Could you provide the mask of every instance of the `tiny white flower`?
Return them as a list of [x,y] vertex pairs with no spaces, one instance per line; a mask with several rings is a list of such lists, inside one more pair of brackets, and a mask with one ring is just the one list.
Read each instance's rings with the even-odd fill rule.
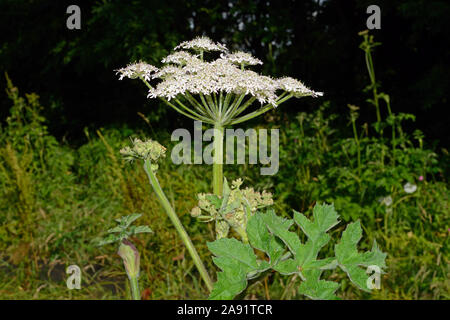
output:
[[386,206],[389,207],[393,202],[393,200],[391,196],[386,196],[388,197],[383,197],[378,199],[378,200],[381,204]]
[[414,193],[417,189],[417,186],[408,182],[408,183],[405,184],[403,188],[406,193],[410,194]]
[[391,196],[388,196],[383,199],[385,205],[389,207],[393,202],[393,200]]

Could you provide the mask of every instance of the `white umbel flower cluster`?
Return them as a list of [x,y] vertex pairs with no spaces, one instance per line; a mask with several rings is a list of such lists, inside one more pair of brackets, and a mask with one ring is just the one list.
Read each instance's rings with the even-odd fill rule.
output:
[[175,50],[182,49],[191,49],[197,51],[202,51],[206,52],[211,51],[218,51],[225,52],[229,50],[223,45],[219,43],[215,43],[210,39],[207,37],[201,36],[203,37],[197,37],[194,39],[190,41],[184,41],[174,48]]
[[[267,104],[274,107],[291,97],[301,97],[308,96],[317,97],[323,94],[309,89],[301,81],[288,77],[274,79],[244,68],[245,66],[262,64],[262,61],[245,52],[239,52],[228,53],[228,49],[224,45],[214,42],[206,37],[198,37],[190,41],[183,42],[174,49],[177,50],[161,60],[165,65],[160,69],[148,64],[141,62],[130,65],[117,71],[121,79],[125,77],[134,78],[143,78],[149,88],[148,98],[162,98],[169,101],[176,98],[177,104],[179,96],[196,95],[209,99],[220,93],[222,97],[231,94],[238,96],[249,95],[262,104]],[[212,61],[205,61],[202,54],[207,51],[221,51],[220,57]],[[236,105],[233,111],[233,115],[237,115],[246,108],[238,109]],[[196,54],[192,54],[184,50],[193,50]],[[208,102],[206,109],[210,108],[212,103]],[[215,112],[220,108],[216,107],[211,112]]]
[[130,79],[135,79],[141,77],[143,77],[146,81],[150,81],[151,77],[152,79],[152,74],[159,70],[155,67],[151,65],[141,61],[133,64],[129,64],[127,67],[116,70],[116,74],[120,74],[119,79],[120,80],[121,80],[125,77],[132,78]]
[[156,87],[150,90],[148,96],[152,98],[163,97],[169,100],[185,93],[209,95],[222,91],[226,93],[243,94],[249,94],[256,97],[262,103],[269,103],[276,106],[276,98],[277,82],[272,78],[260,75],[250,70],[241,70],[228,60],[221,58],[211,62],[205,62],[193,57],[189,59],[184,60],[185,65],[181,67],[164,67],[162,71],[170,70],[170,73],[164,72],[155,72],[154,77],[163,76],[163,81],[159,82]]
[[300,81],[296,79],[289,77],[284,77],[282,78],[277,80],[278,82],[279,88],[287,92],[291,93],[296,97],[310,96],[315,97],[321,96],[324,94],[321,92],[316,92],[308,88]]

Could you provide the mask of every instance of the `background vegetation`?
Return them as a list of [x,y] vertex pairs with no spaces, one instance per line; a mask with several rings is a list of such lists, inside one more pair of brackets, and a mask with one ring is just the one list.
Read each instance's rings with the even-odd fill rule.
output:
[[[191,122],[154,101],[147,100],[145,88],[137,81],[118,81],[113,71],[131,61],[143,59],[156,65],[179,42],[203,34],[254,54],[265,61],[262,73],[297,77],[316,90],[325,91],[326,97],[319,99],[299,99],[247,124],[251,127],[280,128],[280,170],[276,176],[261,177],[257,166],[227,165],[224,172],[229,179],[245,176],[245,184],[273,191],[279,214],[291,215],[291,208],[307,214],[316,201],[334,202],[344,223],[360,219],[365,231],[365,247],[375,239],[388,255],[388,273],[383,276],[381,288],[370,295],[360,292],[346,282],[337,293],[346,299],[449,299],[449,293],[448,120],[443,114],[448,92],[448,42],[443,40],[448,33],[450,7],[445,1],[378,1],[382,11],[382,29],[373,33],[382,44],[374,53],[376,79],[383,81],[373,83],[367,73],[363,52],[357,48],[362,39],[356,33],[365,28],[367,1],[134,1],[79,1],[82,12],[82,30],[67,30],[65,24],[67,3],[63,1],[0,1],[2,40],[0,44],[0,69],[9,74],[0,82],[5,90],[0,97],[0,299],[110,299],[127,297],[126,277],[115,247],[94,248],[92,241],[112,225],[112,219],[135,212],[144,213],[139,224],[148,224],[156,233],[134,239],[142,255],[141,288],[145,299],[205,298],[207,293],[190,259],[152,192],[141,167],[124,164],[117,151],[127,143],[129,136],[150,137],[171,148],[170,133],[177,127],[192,128]],[[158,172],[163,187],[210,270],[214,270],[205,242],[213,239],[212,225],[197,223],[188,213],[196,203],[195,194],[212,190],[208,166],[177,166],[166,160]],[[283,293],[291,279],[270,274],[262,280],[251,284],[244,297],[257,299],[302,298],[294,292]],[[72,263],[83,267],[82,290],[66,289],[65,268]],[[380,98],[381,120],[377,120],[373,99],[373,85],[390,96]],[[403,186],[408,182],[417,186],[416,192],[406,193]],[[345,279],[338,271],[333,277]]]

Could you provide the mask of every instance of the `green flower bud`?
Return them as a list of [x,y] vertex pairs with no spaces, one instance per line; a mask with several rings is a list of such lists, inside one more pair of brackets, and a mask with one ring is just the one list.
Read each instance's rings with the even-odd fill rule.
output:
[[139,276],[140,260],[140,256],[138,251],[134,245],[128,240],[124,239],[121,243],[118,250],[118,255],[122,258],[124,263],[125,269],[130,280]]
[[226,221],[222,220],[217,220],[215,230],[216,228],[216,239],[226,238],[228,234],[229,230],[229,225]]
[[195,207],[193,208],[192,208],[191,212],[191,216],[193,217],[197,217],[201,215],[201,209],[199,207]]
[[232,188],[235,189],[239,189],[239,188],[242,184],[243,182],[241,178],[239,178],[235,180],[232,183]]
[[150,139],[145,141],[140,141],[142,140],[136,138],[132,142],[134,147],[125,147],[119,151],[124,157],[127,161],[132,161],[136,159],[149,160],[152,162],[152,170],[156,170],[157,168],[156,162],[162,157],[165,157],[166,148],[157,142]]

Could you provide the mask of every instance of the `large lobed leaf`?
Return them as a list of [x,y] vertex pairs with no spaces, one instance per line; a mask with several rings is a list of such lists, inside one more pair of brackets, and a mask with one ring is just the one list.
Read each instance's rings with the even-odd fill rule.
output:
[[[358,253],[357,244],[363,235],[359,222],[351,223],[343,233],[340,242],[335,245],[335,256],[322,259],[318,258],[320,250],[330,241],[330,236],[326,233],[339,222],[337,213],[333,205],[319,204],[313,208],[313,221],[302,214],[294,211],[294,219],[287,219],[277,216],[272,209],[264,213],[258,212],[249,219],[247,229],[249,244],[245,244],[235,239],[221,239],[207,244],[210,250],[215,255],[214,262],[222,271],[218,275],[218,279],[211,294],[209,299],[231,299],[244,290],[247,285],[247,280],[256,276],[270,268],[285,275],[297,274],[302,281],[298,289],[300,293],[312,299],[338,299],[334,292],[340,287],[338,283],[320,279],[323,270],[339,267],[347,273],[351,281],[364,290],[368,290],[367,281],[369,277],[366,273],[364,267],[375,266],[381,269],[386,267],[385,262],[386,254],[381,252],[375,242],[371,251],[363,253]],[[289,230],[292,226],[294,221],[307,236],[307,241],[303,244],[296,233]],[[268,257],[268,261],[258,261],[253,249],[263,251]]]
[[371,251],[363,253],[358,252],[357,248],[357,244],[360,240],[362,236],[362,231],[359,220],[357,222],[349,224],[344,232],[343,231],[342,237],[339,243],[335,245],[335,253],[339,267],[346,272],[352,282],[357,285],[361,290],[370,291],[367,285],[367,281],[370,276],[366,273],[366,269],[360,267],[377,266],[381,270],[386,267],[385,263],[386,253],[381,252],[375,241]]
[[265,268],[265,264],[257,262],[257,258],[252,248],[249,244],[245,244],[233,238],[224,238],[211,242],[207,243],[209,249],[215,256],[213,259],[214,263],[223,271],[218,274],[218,279],[214,286],[213,290],[210,295],[209,299],[231,299],[244,290],[247,285],[247,277],[251,274],[258,273],[261,268]]

